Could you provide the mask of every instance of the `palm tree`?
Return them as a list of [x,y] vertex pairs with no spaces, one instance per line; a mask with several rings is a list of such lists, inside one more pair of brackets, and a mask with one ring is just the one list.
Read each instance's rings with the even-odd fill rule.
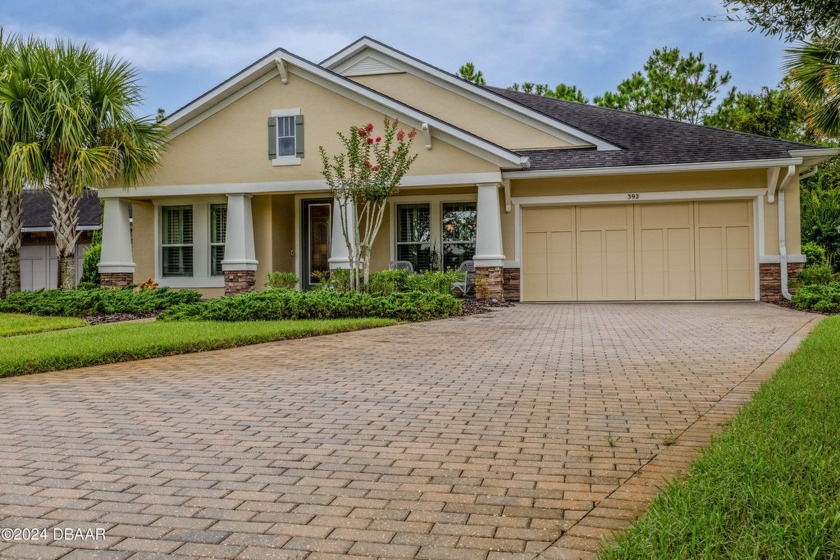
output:
[[[20,290],[20,256],[22,213],[22,194],[20,185],[16,185],[8,179],[6,162],[9,156],[11,145],[15,138],[0,119],[0,250],[2,261],[0,265],[0,297]],[[0,28],[0,84],[8,79],[9,65],[19,43],[17,36],[6,37]]]
[[809,126],[828,137],[840,137],[840,36],[833,34],[806,41],[799,46],[787,50],[785,66],[795,94],[807,108],[806,121]]
[[166,137],[166,128],[152,118],[137,118],[132,110],[142,100],[136,72],[126,61],[102,55],[89,46],[57,41],[51,45],[38,41],[18,59],[7,82],[0,87],[0,118],[9,121],[21,138],[11,149],[8,161],[14,180],[43,186],[53,198],[52,223],[55,237],[58,266],[58,288],[75,289],[75,249],[78,238],[78,202],[85,188],[100,188],[117,179],[127,184],[135,184],[157,163]]

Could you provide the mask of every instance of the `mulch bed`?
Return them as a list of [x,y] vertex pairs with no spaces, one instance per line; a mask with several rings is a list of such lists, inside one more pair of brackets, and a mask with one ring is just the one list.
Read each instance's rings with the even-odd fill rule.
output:
[[158,312],[154,312],[145,314],[121,313],[97,315],[85,317],[85,320],[91,325],[95,325],[120,322],[128,321],[146,318],[151,318],[157,316]]
[[465,298],[461,300],[463,316],[487,313],[497,308],[513,307],[514,303],[494,299],[488,300],[476,300],[473,298]]

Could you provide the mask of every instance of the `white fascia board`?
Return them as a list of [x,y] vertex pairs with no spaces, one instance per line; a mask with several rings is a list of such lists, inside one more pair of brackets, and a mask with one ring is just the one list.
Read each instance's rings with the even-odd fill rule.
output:
[[[118,198],[137,199],[141,198],[222,195],[233,193],[262,194],[297,192],[329,191],[329,187],[323,179],[313,180],[243,183],[197,184],[159,186],[115,187],[99,189],[99,199]],[[405,176],[400,184],[400,188],[425,187],[439,187],[469,185],[476,185],[480,183],[502,183],[501,172],[476,173],[412,176]]]
[[275,60],[282,51],[277,49],[244,69],[180,109],[165,119],[162,123],[171,128],[173,132],[192,118],[209,109],[216,104],[250,84],[255,80],[271,72],[275,75],[280,75]]
[[530,171],[510,171],[501,173],[504,179],[527,179],[611,175],[662,173],[669,173],[689,171],[743,170],[778,166],[799,165],[803,162],[801,158],[790,158],[786,159],[712,162],[683,164],[670,164],[643,166],[624,166],[569,169],[540,170]]
[[301,75],[307,79],[379,112],[394,113],[407,118],[417,129],[426,121],[441,139],[457,145],[475,155],[502,167],[528,167],[529,159],[464,131],[340,76],[282,49],[278,49],[167,118],[164,123],[172,129],[170,137],[176,136],[270,79],[274,76],[279,76],[276,59],[280,59],[286,63],[288,73]]
[[452,92],[517,120],[573,144],[589,144],[602,151],[617,150],[622,149],[602,139],[566,124],[473,84],[368,38],[365,37],[320,63],[322,67],[335,71],[343,64],[366,49],[370,49],[389,58],[389,64],[437,84]]
[[801,157],[804,161],[800,169],[800,173],[805,172],[814,167],[828,160],[840,155],[840,148],[814,148],[810,149],[789,150],[790,155],[794,157]]

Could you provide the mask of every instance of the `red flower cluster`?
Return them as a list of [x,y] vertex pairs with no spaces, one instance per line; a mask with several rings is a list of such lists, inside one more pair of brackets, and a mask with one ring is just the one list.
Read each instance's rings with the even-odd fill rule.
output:
[[412,129],[408,134],[409,139],[410,138],[414,138],[417,134],[416,130]]
[[401,128],[397,133],[397,135],[396,136],[398,141],[402,141],[404,139],[405,133]]
[[370,137],[368,137],[367,140],[367,142],[369,145],[374,143],[374,139]]
[[368,123],[366,127],[367,132],[372,132],[374,128],[373,124],[372,123]]
[[375,171],[379,171],[380,167],[377,165],[372,164],[371,162],[366,160],[365,163],[365,165],[369,168],[374,170]]
[[376,140],[375,138],[376,143],[380,143],[381,141],[381,137],[376,137]]
[[359,135],[360,136],[366,136],[367,134],[366,130],[363,128],[359,128],[357,132]]

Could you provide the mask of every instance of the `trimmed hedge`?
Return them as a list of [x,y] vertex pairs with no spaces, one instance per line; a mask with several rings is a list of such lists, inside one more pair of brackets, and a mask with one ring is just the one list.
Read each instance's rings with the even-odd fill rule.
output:
[[303,292],[281,289],[270,289],[262,292],[254,292],[185,305],[176,305],[159,316],[159,320],[176,321],[203,320],[216,321],[239,321],[305,319],[326,319],[376,317],[396,319],[402,321],[420,321],[462,314],[460,303],[449,294],[413,292],[395,293],[385,296],[329,290]]
[[191,290],[182,290],[174,291],[167,288],[136,291],[129,289],[120,289],[96,288],[97,289],[61,290],[42,290],[30,292],[18,292],[9,294],[7,298],[0,300],[0,312],[30,313],[38,315],[55,316],[82,317],[104,314],[128,313],[135,314],[145,314],[169,308],[178,304],[194,304],[202,298],[198,292]]
[[840,312],[840,282],[833,281],[826,284],[813,284],[801,286],[793,296],[792,301],[797,308],[805,310],[812,310],[824,313],[835,313]]

